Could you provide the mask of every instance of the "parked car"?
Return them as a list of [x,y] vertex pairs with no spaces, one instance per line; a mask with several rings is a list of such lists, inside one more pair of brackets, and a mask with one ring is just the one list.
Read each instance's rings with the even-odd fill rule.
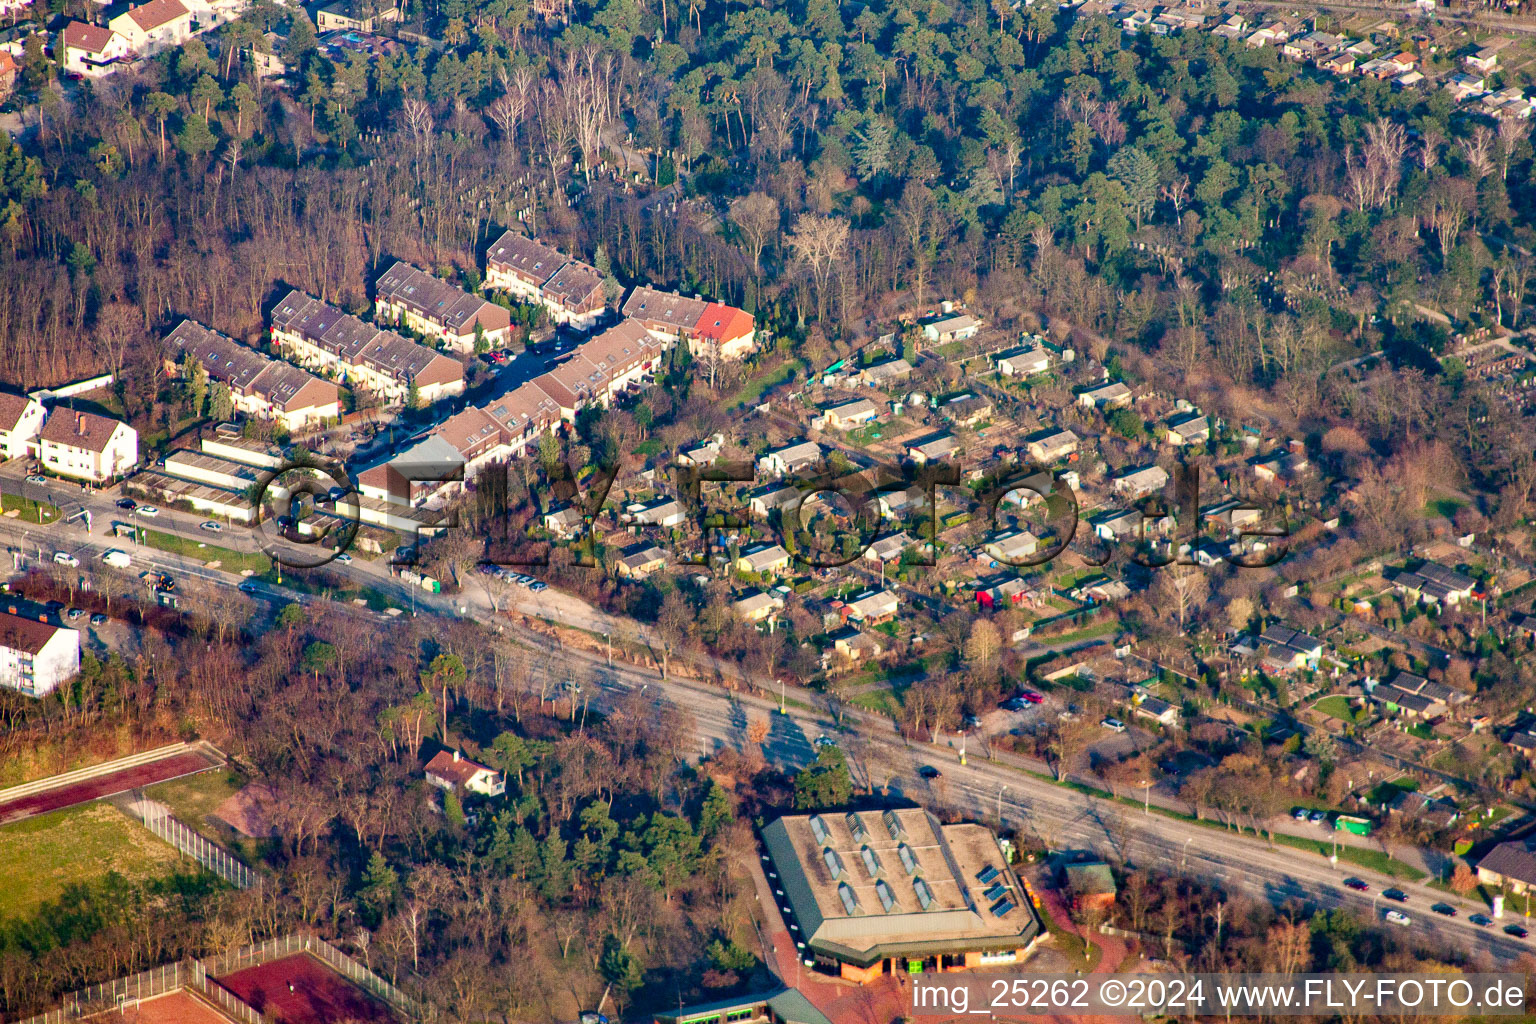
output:
[[30,484],[41,485],[46,485],[48,481],[46,477],[39,474],[34,474],[26,476],[25,481]]
[[836,740],[826,735],[819,735],[813,742],[817,748],[834,747],[837,745]]
[[98,612],[91,615],[90,620],[91,624],[100,626],[108,622],[108,617],[103,613]]
[[206,521],[200,524],[199,528],[208,532],[222,532],[224,528],[223,525],[215,521]]
[[1370,887],[1368,883],[1356,877],[1349,877],[1344,880],[1344,885],[1353,890],[1362,892],[1369,891]]
[[535,581],[528,585],[531,591],[538,592],[548,589],[548,585],[540,581]]
[[352,556],[346,552],[337,553],[336,560],[342,564],[350,564],[353,560]]
[[1382,895],[1386,898],[1393,901],[1405,903],[1409,900],[1408,894],[1397,888],[1390,888],[1383,891]]
[[1025,710],[1029,705],[1020,698],[1015,697],[1003,702],[1001,707],[1006,710],[1016,712]]
[[1124,733],[1126,730],[1126,726],[1121,720],[1111,717],[1107,717],[1101,721],[1101,725],[1105,728],[1116,733]]
[[1527,929],[1521,925],[1513,923],[1505,926],[1503,930],[1507,934],[1517,938],[1523,939],[1528,937],[1529,933]]
[[139,505],[134,510],[138,515],[151,518],[158,516],[159,512],[158,508],[150,505]]
[[80,564],[79,559],[75,556],[67,552],[59,551],[53,555],[53,561],[58,564],[76,567]]
[[1044,699],[1043,695],[1035,691],[1026,689],[1020,692],[1019,697],[1032,704],[1042,704]]
[[258,588],[254,582],[248,580],[239,584],[238,588],[241,592],[249,594],[257,592]]
[[1385,914],[1385,920],[1392,923],[1405,927],[1409,926],[1413,923],[1411,919],[1408,915],[1396,910],[1388,910]]
[[1436,903],[1429,908],[1436,914],[1448,917],[1453,917],[1457,916],[1457,912],[1456,908],[1448,904],[1442,903]]
[[70,608],[66,614],[67,618],[72,621],[77,620],[84,615],[83,610],[78,608]]
[[1325,824],[1328,817],[1327,812],[1320,810],[1313,810],[1309,817],[1310,822],[1314,824]]
[[1299,822],[1304,822],[1308,820],[1309,814],[1308,810],[1305,808],[1296,808],[1293,812],[1293,818]]

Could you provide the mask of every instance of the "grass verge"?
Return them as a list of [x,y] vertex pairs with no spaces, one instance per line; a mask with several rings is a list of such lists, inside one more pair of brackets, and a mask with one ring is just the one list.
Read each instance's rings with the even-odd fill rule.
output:
[[177,852],[111,806],[99,802],[28,819],[0,828],[0,918],[26,915],[48,901],[59,898],[68,887],[115,872],[133,881],[170,874],[178,860]]
[[49,525],[58,521],[60,517],[60,510],[52,504],[34,501],[10,494],[0,495],[0,511],[8,512],[17,511],[19,519],[41,525]]
[[199,541],[177,535],[147,529],[141,531],[141,543],[159,550],[204,562],[218,561],[221,569],[228,572],[239,573],[248,569],[256,573],[267,571],[271,565],[270,559],[263,553],[244,553],[221,547],[205,541]]

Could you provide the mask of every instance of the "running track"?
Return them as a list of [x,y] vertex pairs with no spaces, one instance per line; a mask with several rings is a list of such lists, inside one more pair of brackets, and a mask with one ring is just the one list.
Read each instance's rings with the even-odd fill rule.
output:
[[218,767],[221,762],[201,752],[181,752],[159,760],[119,770],[64,786],[27,795],[0,805],[0,824],[6,824],[34,816],[69,807]]

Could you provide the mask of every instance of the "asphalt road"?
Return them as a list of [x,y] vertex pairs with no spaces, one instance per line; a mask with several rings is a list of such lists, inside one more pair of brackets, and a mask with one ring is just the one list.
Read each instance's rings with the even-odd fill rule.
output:
[[[1179,864],[1228,888],[1279,904],[1296,897],[1321,907],[1349,907],[1379,920],[1386,907],[1378,893],[1395,884],[1411,894],[1406,910],[1415,920],[1408,934],[1431,946],[1440,943],[1505,962],[1535,949],[1530,943],[1470,924],[1466,915],[1481,909],[1427,886],[1407,884],[1288,848],[1273,849],[1264,841],[1155,814],[1150,815],[1061,786],[1010,766],[973,757],[962,768],[952,748],[905,742],[885,718],[857,712],[845,713],[841,732],[830,716],[793,704],[781,715],[773,703],[698,684],[660,679],[657,674],[556,645],[543,635],[489,614],[487,598],[473,596],[473,587],[451,599],[422,594],[418,600],[423,609],[449,614],[475,606],[474,616],[543,651],[538,663],[553,677],[579,666],[598,689],[590,696],[600,706],[635,688],[681,707],[691,716],[698,757],[726,748],[743,749],[751,720],[764,717],[771,726],[762,753],[773,764],[793,770],[814,760],[816,738],[831,735],[846,750],[858,784],[921,802],[938,801],[989,819],[1000,811],[1004,824],[1038,835],[1049,848],[1084,847],[1132,864]],[[85,535],[79,523],[41,527],[0,518],[0,536],[32,558],[51,558],[54,550],[71,551],[84,562],[111,546],[133,551],[135,573],[142,565],[233,587],[242,579],[166,552],[134,546],[124,539]],[[410,589],[387,577],[382,567],[360,560],[335,569],[397,594]],[[253,597],[310,602],[311,597],[260,583]],[[551,610],[558,599],[544,595],[519,597],[515,603]],[[1460,908],[1455,919],[1430,914],[1429,905],[1444,901]],[[1351,875],[1367,880],[1372,891],[1362,894],[1344,887],[1343,879]],[[924,780],[918,772],[925,764],[941,768],[941,778]],[[149,526],[163,530],[177,514],[164,512]],[[801,691],[792,695],[800,705],[817,700],[815,695]],[[111,507],[110,494],[91,499]],[[219,543],[235,543],[228,530]]]

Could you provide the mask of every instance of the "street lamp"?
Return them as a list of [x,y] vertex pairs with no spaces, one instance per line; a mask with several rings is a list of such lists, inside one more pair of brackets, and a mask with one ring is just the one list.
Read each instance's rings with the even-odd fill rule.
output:
[[1004,784],[1000,786],[997,797],[997,811],[996,816],[1000,825],[1002,822],[1002,813],[1001,809],[1003,793],[1011,788],[1008,784]]

